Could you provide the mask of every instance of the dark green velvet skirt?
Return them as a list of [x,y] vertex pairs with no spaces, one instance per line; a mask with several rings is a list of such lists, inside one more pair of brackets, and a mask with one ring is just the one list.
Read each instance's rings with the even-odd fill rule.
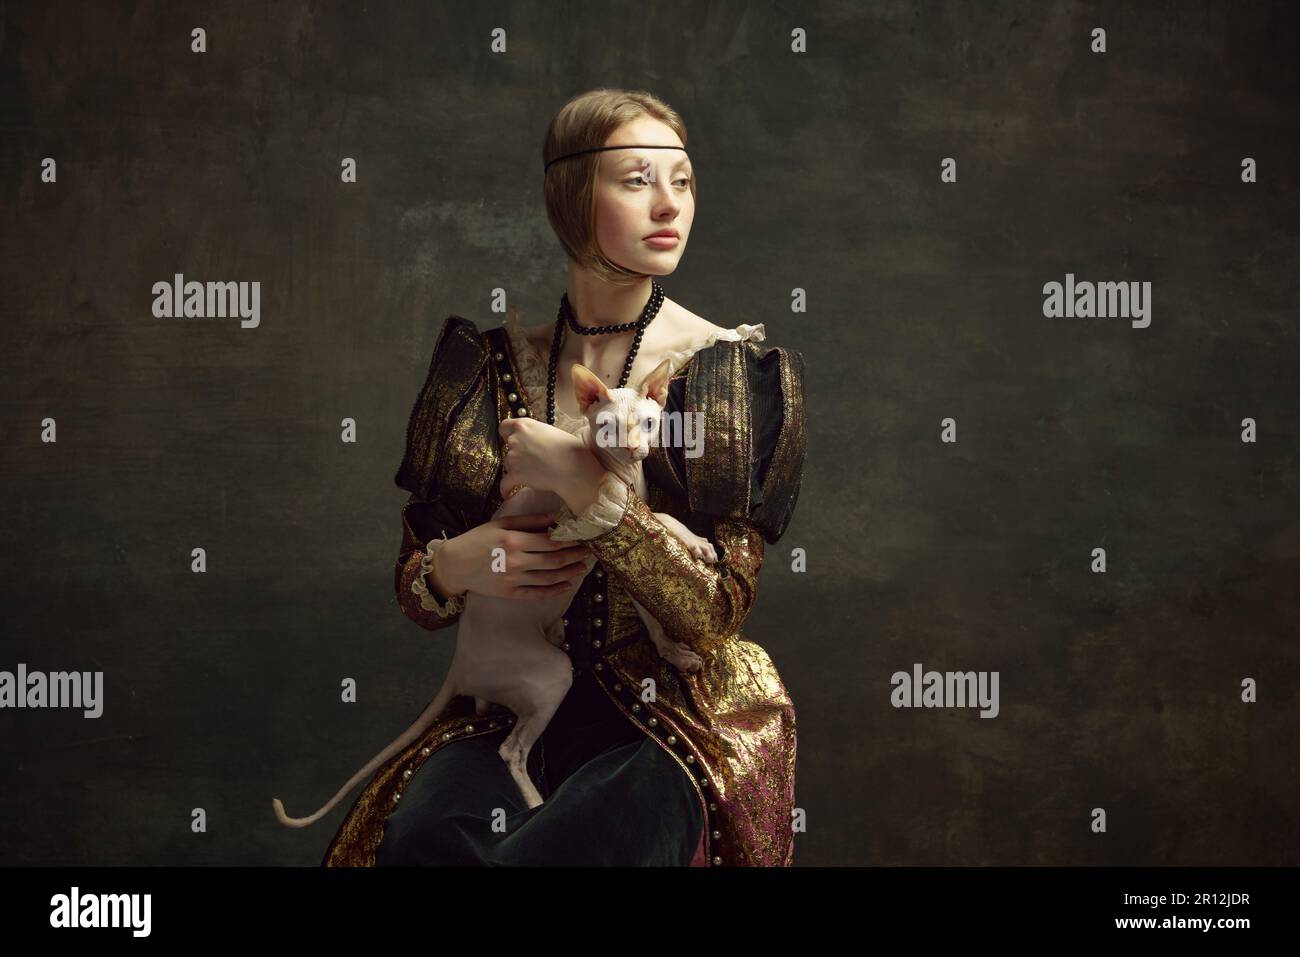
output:
[[403,787],[401,803],[390,813],[376,856],[377,866],[686,866],[691,862],[702,834],[703,814],[687,772],[617,709],[587,671],[582,671],[530,754],[527,768],[545,803],[529,810],[497,751],[510,729],[453,742],[436,751]]

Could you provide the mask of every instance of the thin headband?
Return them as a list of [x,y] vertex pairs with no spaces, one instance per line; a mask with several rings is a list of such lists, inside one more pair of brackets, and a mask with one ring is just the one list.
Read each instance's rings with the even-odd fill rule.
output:
[[544,172],[549,170],[550,166],[561,160],[589,153],[618,149],[642,148],[665,149],[679,149],[685,151],[686,147],[660,145],[640,144],[631,144],[620,146],[609,146],[582,150],[555,158],[548,162],[544,168]]

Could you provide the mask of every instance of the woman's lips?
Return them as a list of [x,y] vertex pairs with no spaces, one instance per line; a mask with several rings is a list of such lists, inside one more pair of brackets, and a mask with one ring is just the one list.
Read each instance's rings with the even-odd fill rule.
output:
[[644,241],[658,248],[665,249],[670,249],[675,247],[680,241],[678,237],[657,235],[645,238]]

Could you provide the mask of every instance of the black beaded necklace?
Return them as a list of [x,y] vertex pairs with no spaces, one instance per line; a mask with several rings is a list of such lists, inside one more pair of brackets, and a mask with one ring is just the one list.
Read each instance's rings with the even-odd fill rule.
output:
[[664,289],[652,278],[652,292],[640,317],[633,322],[589,327],[579,326],[565,292],[562,297],[556,322],[548,365],[547,404],[547,423],[553,425],[555,421],[555,391],[559,358],[566,324],[580,335],[595,335],[636,330],[636,333],[624,365],[618,388],[625,387],[645,330],[653,318],[657,315],[664,300]]

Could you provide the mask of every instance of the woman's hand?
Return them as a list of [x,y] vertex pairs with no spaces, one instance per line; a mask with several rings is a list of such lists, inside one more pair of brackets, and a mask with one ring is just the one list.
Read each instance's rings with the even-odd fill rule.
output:
[[530,417],[521,417],[502,420],[498,430],[502,438],[504,462],[500,491],[502,498],[508,498],[516,487],[525,486],[541,491],[549,491],[559,494],[574,513],[579,515],[596,497],[596,488],[607,473],[580,437]]
[[[493,519],[449,540],[435,551],[434,564],[437,580],[453,595],[469,590],[480,594],[512,598],[545,598],[567,591],[576,579],[586,575],[597,561],[586,544],[569,545],[551,540],[546,530],[556,515],[541,513]],[[497,561],[496,548],[503,549],[503,563]]]

